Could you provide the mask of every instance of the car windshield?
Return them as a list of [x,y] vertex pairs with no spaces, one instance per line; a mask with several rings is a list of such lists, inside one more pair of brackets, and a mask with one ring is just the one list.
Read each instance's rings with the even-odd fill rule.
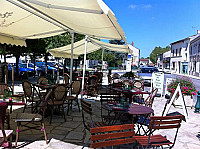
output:
[[27,64],[19,64],[19,68],[27,68]]
[[34,67],[34,66],[31,62],[30,64],[29,62],[28,67]]

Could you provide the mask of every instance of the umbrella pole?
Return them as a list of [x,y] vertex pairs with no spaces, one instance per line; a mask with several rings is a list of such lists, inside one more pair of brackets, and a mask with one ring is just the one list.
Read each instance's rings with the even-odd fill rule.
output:
[[71,33],[72,38],[71,43],[71,56],[70,69],[70,83],[72,83],[72,79],[73,65],[73,57],[74,43],[74,33]]
[[83,70],[82,82],[81,95],[81,100],[83,97],[84,84],[85,82],[84,81],[86,80],[84,79],[85,77],[85,69],[86,65],[85,67],[86,63],[86,56],[87,50],[87,46],[88,40],[87,42],[88,37],[86,34],[85,39],[85,46],[84,57]]
[[104,48],[102,48],[102,73],[103,71],[103,62],[104,52]]

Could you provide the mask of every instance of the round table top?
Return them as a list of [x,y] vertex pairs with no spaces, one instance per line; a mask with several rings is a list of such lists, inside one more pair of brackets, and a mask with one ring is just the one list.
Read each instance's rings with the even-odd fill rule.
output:
[[129,107],[128,112],[129,114],[136,115],[141,115],[150,114],[154,112],[152,108],[150,107],[145,106],[141,105],[133,104]]

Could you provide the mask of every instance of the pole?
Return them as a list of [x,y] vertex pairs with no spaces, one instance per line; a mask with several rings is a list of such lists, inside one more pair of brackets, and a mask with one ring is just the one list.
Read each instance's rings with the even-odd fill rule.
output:
[[102,48],[102,73],[103,71],[103,60],[104,52],[104,48]]
[[88,40],[87,42],[88,37],[86,34],[85,39],[85,48],[84,57],[83,70],[82,84],[81,93],[81,100],[83,97],[84,84],[85,78],[84,80],[85,76],[85,69],[86,65],[85,67],[86,63],[86,56],[87,50],[87,46]]
[[72,38],[71,41],[71,56],[70,69],[70,83],[72,83],[72,79],[73,65],[73,57],[74,43],[74,33],[71,33]]
[[14,95],[14,65],[12,65],[12,89]]

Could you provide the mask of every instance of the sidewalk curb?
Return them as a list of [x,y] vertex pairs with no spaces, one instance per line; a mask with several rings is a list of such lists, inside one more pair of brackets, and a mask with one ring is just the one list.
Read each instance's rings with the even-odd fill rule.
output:
[[175,74],[176,75],[189,77],[191,78],[200,80],[200,77],[190,75],[182,74],[172,73],[170,74]]

